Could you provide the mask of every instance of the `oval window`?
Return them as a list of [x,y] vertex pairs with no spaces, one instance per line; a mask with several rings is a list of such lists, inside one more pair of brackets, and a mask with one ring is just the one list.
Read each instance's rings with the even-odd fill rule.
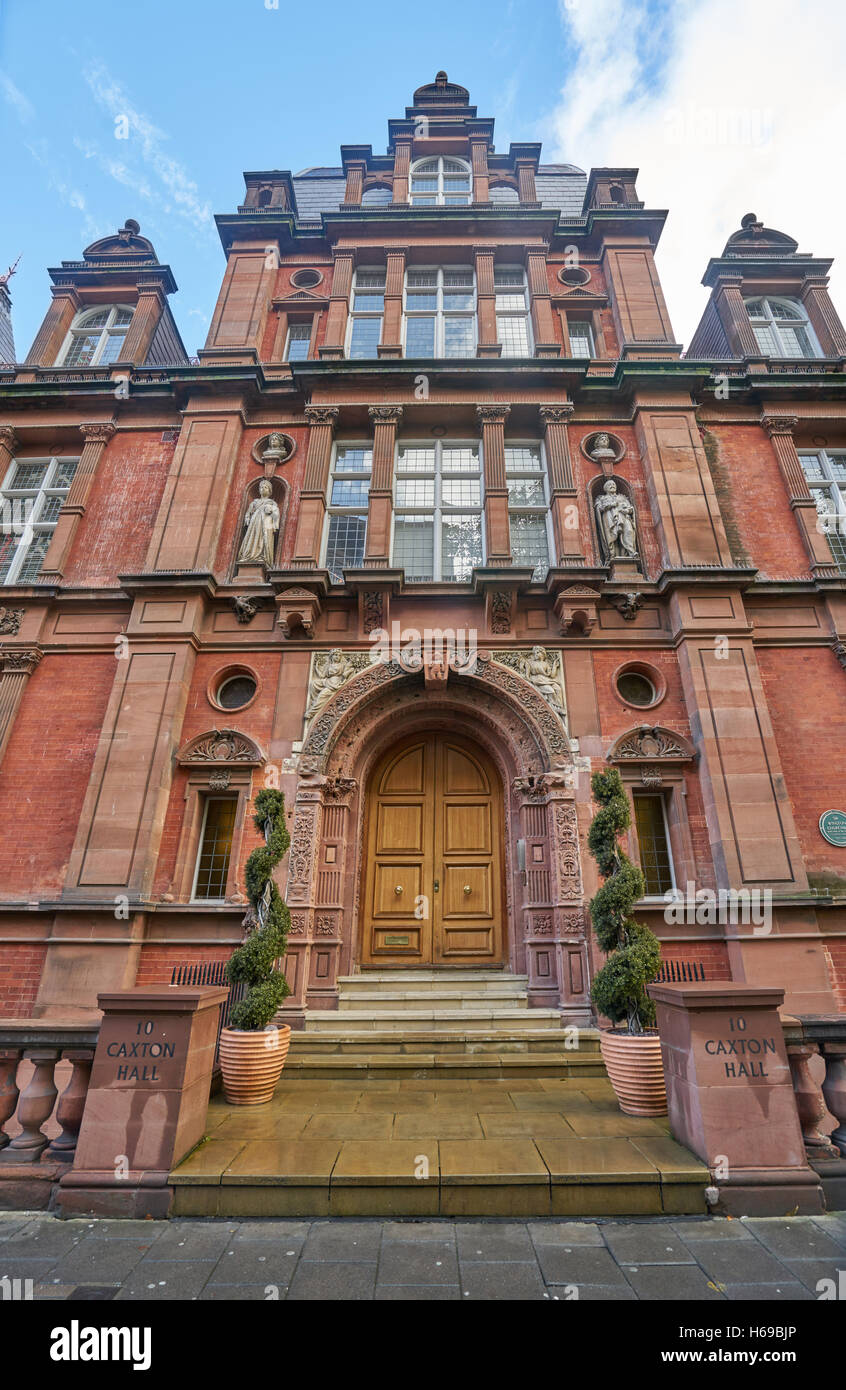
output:
[[257,687],[255,679],[245,674],[237,674],[224,680],[218,688],[216,696],[217,702],[222,708],[232,710],[241,708],[248,704],[255,694]]
[[313,287],[319,284],[322,279],[322,275],[316,269],[303,269],[294,272],[291,276],[291,283],[298,287],[304,288]]
[[629,703],[639,707],[645,707],[654,703],[657,695],[656,689],[648,677],[640,672],[630,670],[622,673],[617,680],[617,689],[621,697]]

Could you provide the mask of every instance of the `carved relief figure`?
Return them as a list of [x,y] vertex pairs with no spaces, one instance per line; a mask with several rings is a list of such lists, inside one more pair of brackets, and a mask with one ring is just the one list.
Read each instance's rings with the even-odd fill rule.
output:
[[319,715],[335,694],[356,672],[357,668],[352,659],[338,648],[326,653],[316,654],[309,691],[309,699],[305,715],[307,723]]
[[592,444],[588,452],[592,459],[599,462],[603,459],[615,460],[616,457],[615,452],[610,445],[610,435],[606,432],[600,432],[595,436]]
[[605,557],[610,560],[619,559],[634,559],[638,558],[635,509],[629,499],[617,491],[617,484],[613,478],[607,480],[595,504],[599,534]]
[[270,569],[273,564],[276,539],[280,524],[280,510],[272,495],[272,486],[269,480],[263,478],[259,484],[259,495],[250,504],[246,513],[244,534],[238,554],[238,563],[259,563]]
[[532,684],[564,721],[565,713],[559,676],[559,658],[557,653],[550,653],[541,645],[533,647],[530,654],[518,654],[515,666],[524,677]]

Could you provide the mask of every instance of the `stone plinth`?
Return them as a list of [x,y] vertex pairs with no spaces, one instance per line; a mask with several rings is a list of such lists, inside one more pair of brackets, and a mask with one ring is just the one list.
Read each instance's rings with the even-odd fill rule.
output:
[[167,1180],[170,1171],[204,1136],[220,1009],[229,991],[220,987],[163,987],[99,994],[98,1003],[103,1015],[74,1165],[62,1182],[58,1201],[63,1213],[135,1216],[167,1216],[172,1194]]
[[720,1193],[720,1206],[732,1215],[776,1215],[819,1212],[824,1208],[819,1179],[807,1163],[778,1006],[783,1002],[784,990],[733,983],[653,985],[649,991],[657,1006],[672,1135],[707,1163]]

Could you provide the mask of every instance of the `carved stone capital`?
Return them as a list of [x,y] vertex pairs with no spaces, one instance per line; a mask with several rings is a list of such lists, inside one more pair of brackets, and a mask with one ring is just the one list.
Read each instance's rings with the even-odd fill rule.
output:
[[775,435],[792,435],[798,423],[798,416],[784,416],[766,415],[761,417],[761,424],[770,439]]
[[334,426],[339,414],[339,406],[306,406],[304,411],[308,426],[316,426],[325,425]]
[[369,417],[374,424],[392,424],[399,426],[403,417],[403,407],[398,405],[371,406],[368,411]]
[[102,422],[81,424],[78,427],[86,444],[107,444],[116,432],[116,426],[112,423]]
[[476,405],[476,417],[482,425],[506,422],[511,412],[511,406],[507,404],[494,404],[490,405]]
[[21,608],[8,608],[4,606],[0,606],[0,634],[8,636],[14,636],[18,634],[24,614],[25,610]]
[[18,437],[13,427],[6,425],[0,425],[0,447],[7,449],[10,454],[16,453],[19,443]]
[[573,413],[575,408],[572,403],[565,403],[559,406],[538,406],[538,413],[542,426],[546,429],[551,424],[566,424]]
[[0,663],[2,663],[2,674],[6,675],[23,674],[28,676],[32,674],[42,659],[43,653],[38,648],[31,648],[5,652],[0,655]]

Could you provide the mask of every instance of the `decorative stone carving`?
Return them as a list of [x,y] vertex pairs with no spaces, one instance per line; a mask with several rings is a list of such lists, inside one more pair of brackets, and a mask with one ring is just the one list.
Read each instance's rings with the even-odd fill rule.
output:
[[252,739],[236,730],[227,728],[222,730],[214,729],[193,738],[178,755],[178,762],[182,765],[194,765],[200,763],[219,763],[241,765],[261,765],[264,761],[264,757],[259,747]]
[[696,756],[695,748],[686,737],[662,726],[641,725],[618,738],[607,755],[608,761],[615,762],[640,761],[653,764],[656,760],[679,761],[692,761]]
[[354,676],[370,664],[370,653],[346,653],[336,647],[328,652],[316,653],[313,659],[305,718],[306,726],[319,716],[336,693]]
[[574,804],[559,802],[554,805],[555,839],[557,858],[560,896],[566,899],[581,897],[581,881],[577,814]]
[[249,624],[261,605],[263,599],[259,596],[236,595],[232,600],[232,607],[238,622],[242,624]]
[[227,770],[216,771],[211,773],[209,779],[209,786],[212,791],[224,791],[229,787],[230,781],[230,772]]
[[519,651],[496,651],[492,654],[494,660],[515,670],[537,690],[565,724],[566,719],[560,653],[539,645],[532,648],[531,652]]
[[31,675],[41,661],[43,654],[39,649],[24,649],[0,653],[0,665],[3,674],[20,674]]
[[511,632],[512,614],[514,596],[511,590],[494,590],[490,596],[490,629],[493,634],[501,635]]
[[305,935],[306,931],[306,922],[305,915],[301,913],[292,913],[290,922],[289,935]]
[[585,635],[589,635],[595,626],[597,619],[597,607],[600,597],[599,591],[585,585],[572,585],[561,591],[555,599],[554,610],[559,620],[561,635],[569,635],[575,630],[581,631]]
[[846,670],[846,644],[840,641],[835,641],[832,646],[834,653],[842,667]]
[[272,471],[289,460],[294,452],[295,444],[291,437],[280,432],[273,432],[256,441],[252,449],[252,456],[255,462],[263,464]]
[[636,514],[633,504],[626,496],[618,491],[614,478],[608,478],[595,502],[597,525],[604,561],[609,562],[619,559],[629,560],[638,559]]
[[289,639],[298,635],[310,640],[314,637],[314,624],[322,609],[320,598],[315,594],[303,588],[293,587],[281,592],[276,598],[278,616],[277,620],[284,638]]
[[300,804],[297,809],[291,843],[289,862],[289,882],[292,890],[296,886],[301,892],[310,884],[314,857],[314,841],[317,811],[315,806],[307,804]]
[[304,411],[308,424],[314,426],[325,425],[334,426],[339,413],[339,406],[305,406]]
[[384,405],[382,406],[371,406],[368,411],[369,417],[374,424],[400,424],[403,417],[403,407],[399,405]]
[[553,930],[553,923],[551,915],[545,914],[534,918],[532,928],[535,935],[551,935]]
[[369,635],[373,631],[384,628],[384,593],[380,590],[365,590],[362,594],[362,624],[365,635]]
[[105,422],[98,423],[87,423],[79,425],[79,430],[86,444],[107,444],[116,432],[116,427],[113,423]]
[[315,935],[323,937],[331,937],[335,935],[335,922],[333,916],[323,913],[317,916],[315,924]]
[[585,933],[585,915],[582,911],[576,910],[568,910],[561,915],[560,922],[560,930],[562,934],[570,936],[577,936],[584,937]]
[[280,510],[272,495],[272,484],[265,477],[259,484],[259,495],[250,503],[245,516],[244,532],[238,554],[238,564],[261,564],[267,569],[272,568],[280,522]]
[[563,405],[557,406],[542,405],[538,407],[539,418],[544,426],[551,424],[567,423],[575,410],[573,403],[564,403]]
[[490,404],[488,405],[477,405],[476,410],[476,415],[481,424],[492,423],[506,423],[511,411],[511,406],[507,404]]
[[352,794],[356,790],[357,784],[355,779],[338,776],[326,779],[324,786],[324,796],[326,800],[336,802],[344,802],[349,800]]
[[625,446],[622,440],[606,431],[601,431],[588,435],[582,442],[582,451],[586,457],[601,467],[611,467],[620,462],[625,453]]
[[634,621],[638,612],[643,605],[642,596],[637,592],[628,592],[622,595],[609,596],[609,601],[617,610],[626,621]]
[[662,786],[663,782],[663,776],[659,765],[644,764],[641,768],[641,781],[643,785],[650,788],[654,788]]
[[18,635],[25,610],[8,608],[4,606],[0,606],[0,634],[7,635]]

